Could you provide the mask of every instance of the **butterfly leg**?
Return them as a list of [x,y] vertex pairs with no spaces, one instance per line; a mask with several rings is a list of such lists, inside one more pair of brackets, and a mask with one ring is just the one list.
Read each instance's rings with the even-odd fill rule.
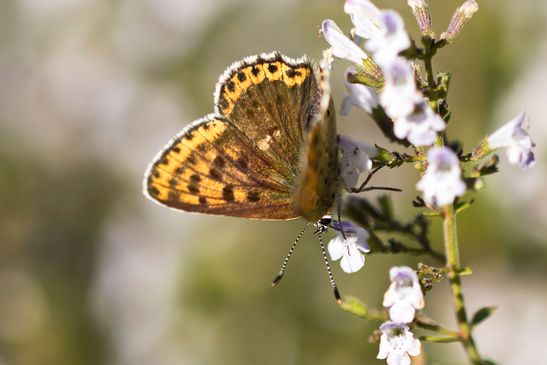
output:
[[402,191],[401,189],[389,187],[382,187],[372,186],[368,187],[366,186],[370,181],[375,173],[379,171],[385,165],[380,165],[368,173],[367,177],[360,186],[356,189],[352,189],[351,193],[358,193],[375,190],[380,190],[395,191],[399,192]]

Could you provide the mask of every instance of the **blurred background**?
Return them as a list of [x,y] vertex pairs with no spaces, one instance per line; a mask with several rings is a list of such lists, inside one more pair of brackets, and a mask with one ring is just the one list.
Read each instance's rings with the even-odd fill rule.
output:
[[[366,323],[340,310],[334,302],[316,238],[308,233],[293,257],[282,285],[272,290],[270,283],[303,222],[262,222],[180,213],[165,209],[143,198],[141,184],[145,168],[157,151],[183,126],[213,110],[212,95],[217,78],[232,61],[264,51],[278,50],[294,58],[305,53],[317,60],[326,44],[317,31],[324,18],[333,18],[347,32],[352,27],[341,0],[233,0],[229,1],[133,0],[0,0],[0,365],[124,364],[376,364],[377,346],[367,342],[378,323]],[[544,89],[547,82],[547,2],[540,1],[481,0],[481,8],[453,45],[441,50],[435,69],[453,72],[450,106],[454,114],[447,131],[470,150],[481,138],[523,110],[528,112],[539,165],[526,172],[502,162],[502,172],[488,179],[486,191],[477,195],[474,207],[461,215],[459,228],[463,262],[474,269],[474,276],[464,278],[464,289],[471,312],[487,304],[500,306],[493,316],[476,330],[480,351],[503,364],[540,364],[547,356],[546,278],[547,268],[547,167],[543,162],[547,136]],[[435,263],[428,257],[369,255],[364,270],[346,276],[334,262],[334,272],[342,293],[356,296],[378,308],[388,284],[388,267],[397,264]],[[405,189],[393,197],[400,217],[408,220],[416,213],[411,206],[418,174],[409,166],[379,174],[377,182]],[[339,130],[368,142],[389,146],[362,110],[353,110],[349,117],[339,117]],[[443,282],[427,296],[426,313],[449,327],[455,325],[447,286]],[[458,344],[425,345],[428,364],[463,364],[463,352]],[[460,1],[431,0],[434,28],[440,35]],[[378,6],[395,8],[405,16],[408,30],[416,37],[416,26],[404,1],[377,1]],[[345,94],[342,75],[346,65],[339,61],[333,73],[334,98],[338,106]],[[431,236],[435,246],[441,248],[439,226],[435,225]]]

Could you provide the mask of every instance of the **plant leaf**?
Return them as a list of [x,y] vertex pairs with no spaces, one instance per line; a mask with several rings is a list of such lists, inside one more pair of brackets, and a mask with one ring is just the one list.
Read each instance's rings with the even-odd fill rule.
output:
[[474,314],[474,315],[471,321],[471,326],[475,326],[479,324],[489,317],[494,311],[497,307],[484,307],[480,309]]

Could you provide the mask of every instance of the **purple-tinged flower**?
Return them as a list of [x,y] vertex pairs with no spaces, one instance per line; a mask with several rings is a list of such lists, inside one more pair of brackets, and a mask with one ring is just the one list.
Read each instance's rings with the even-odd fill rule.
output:
[[445,124],[442,118],[431,109],[426,100],[422,98],[420,101],[415,104],[414,109],[411,113],[394,121],[394,132],[397,137],[401,139],[406,138],[412,144],[416,146],[425,146],[433,144],[437,137],[437,132],[441,131],[445,129]]
[[352,191],[356,186],[359,176],[363,172],[367,172],[371,170],[372,166],[371,158],[375,157],[378,153],[375,147],[373,146],[357,142],[347,137],[340,135],[338,138],[338,145],[342,155],[341,162],[341,169],[340,174],[348,191]]
[[362,65],[364,59],[368,58],[367,54],[356,44],[342,32],[335,22],[329,19],[325,19],[322,24],[322,32],[326,40],[331,47],[332,56],[336,57],[346,59],[357,64]]
[[431,16],[429,7],[428,3],[424,0],[407,0],[407,3],[416,19],[422,35],[428,35],[433,36]]
[[464,26],[479,9],[478,3],[474,0],[467,0],[467,1],[458,8],[457,8],[450,21],[447,31],[441,34],[441,38],[448,42],[452,42],[455,37],[460,33]]
[[328,251],[333,261],[340,260],[340,265],[343,271],[347,273],[353,273],[358,271],[364,266],[365,260],[364,254],[370,251],[367,241],[369,237],[368,233],[364,228],[356,226],[348,221],[342,221],[342,228],[338,222],[334,222],[335,228],[339,230],[343,228],[345,240],[341,233],[340,233],[328,243]]
[[507,147],[507,153],[508,161],[512,164],[519,165],[521,168],[526,169],[533,167],[536,163],[534,154],[532,150],[535,146],[535,144],[532,140],[527,131],[527,127],[526,116],[524,112],[520,112],[517,116],[493,133],[487,138],[487,142],[490,149],[495,149],[503,147]]
[[365,39],[370,39],[381,34],[381,23],[380,19],[382,12],[373,3],[368,0],[346,0],[344,7],[345,12],[350,15],[352,22],[356,27],[351,31],[356,35]]
[[348,68],[345,73],[346,77],[346,87],[349,92],[349,95],[345,97],[342,103],[341,112],[342,115],[347,115],[354,105],[363,109],[368,113],[372,114],[373,110],[379,106],[379,99],[375,89],[358,83],[351,83],[347,81],[349,76],[355,73],[353,68]]
[[417,356],[420,352],[421,348],[421,344],[419,340],[415,338],[413,334],[409,331],[409,327],[404,324],[400,324],[390,321],[386,321],[380,327],[381,334],[379,352],[377,356],[378,359],[387,359],[387,365],[410,365],[411,363],[410,356]]
[[403,266],[401,267],[392,267],[390,270],[390,276],[391,284],[384,296],[383,302],[383,306],[389,308],[389,315],[391,320],[398,323],[409,323],[413,321],[416,310],[421,310],[424,306],[423,294],[420,287],[416,273],[409,267]]
[[388,64],[383,65],[382,69],[384,73],[385,81],[384,87],[380,95],[380,103],[384,108],[386,112],[391,118],[395,120],[402,117],[405,117],[414,111],[416,103],[420,102],[423,98],[422,94],[417,90],[413,72],[409,63],[404,58],[396,58]]
[[400,52],[406,49],[411,45],[409,37],[405,30],[403,18],[398,13],[393,10],[383,10],[379,19],[380,23],[380,33],[371,38],[366,44],[366,47],[372,54],[374,61],[381,66],[390,62],[397,57]]
[[453,203],[456,196],[460,196],[464,194],[466,190],[466,186],[461,177],[461,169],[457,155],[450,149],[446,147],[435,147],[428,150],[427,159],[429,165],[421,179],[417,184],[417,189],[423,192],[425,202],[432,207],[438,207]]

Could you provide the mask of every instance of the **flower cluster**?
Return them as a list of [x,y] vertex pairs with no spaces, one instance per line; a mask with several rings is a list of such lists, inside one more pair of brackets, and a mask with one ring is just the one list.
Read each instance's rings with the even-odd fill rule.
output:
[[410,364],[410,356],[415,356],[419,354],[421,346],[420,341],[413,336],[409,329],[408,324],[413,321],[416,311],[424,308],[424,301],[423,296],[416,273],[409,267],[404,266],[402,267],[392,267],[390,271],[390,276],[391,284],[384,296],[383,304],[385,308],[389,308],[389,314],[390,320],[384,323],[379,327],[382,334],[380,340],[380,347],[377,359],[387,359],[388,365],[397,365]]
[[[406,139],[414,145],[419,146],[431,145],[435,141],[437,132],[444,130],[446,124],[430,107],[427,100],[417,88],[412,64],[398,54],[411,46],[409,37],[405,30],[403,21],[400,15],[392,10],[380,10],[368,0],[346,0],[344,8],[345,12],[349,14],[354,25],[352,32],[356,41],[365,40],[365,47],[370,53],[374,62],[380,67],[385,81],[379,98],[379,102],[389,116],[394,122],[394,134],[401,139]],[[346,74],[356,73],[363,66],[363,62],[368,59],[368,54],[352,40],[342,33],[339,27],[331,20],[327,19],[323,23],[322,28],[325,38],[330,45],[334,56],[346,59],[356,64],[354,68],[348,70]],[[366,86],[356,87],[347,82],[350,95],[345,101],[342,111],[346,113],[351,105],[357,105],[369,112],[378,105],[377,98],[371,96],[372,92]]]
[[[369,172],[369,176],[362,185],[368,182],[374,173],[384,166],[391,168],[412,162],[422,176],[415,186],[423,195],[416,205],[444,210],[445,227],[455,227],[456,214],[468,206],[470,202],[455,202],[469,189],[481,187],[482,177],[497,171],[498,156],[482,161],[485,157],[501,148],[505,148],[508,162],[527,170],[535,165],[534,143],[527,131],[527,119],[523,112],[484,139],[469,153],[464,153],[459,144],[449,139],[445,129],[451,114],[447,103],[450,75],[444,72],[434,73],[432,59],[439,49],[453,42],[464,26],[478,10],[477,0],[466,0],[455,12],[446,30],[438,38],[433,31],[429,6],[425,0],[407,0],[421,32],[422,46],[412,42],[406,30],[402,17],[394,10],[377,8],[370,0],[344,0],[344,11],[350,16],[353,26],[347,36],[334,21],[327,19],[322,23],[322,32],[330,47],[323,53],[329,70],[336,57],[353,63],[344,73],[348,94],[342,102],[341,114],[346,115],[355,107],[362,109],[371,116],[387,138],[409,148],[411,153],[392,152],[378,145],[373,146],[355,141],[345,136],[338,136],[338,146],[341,154],[340,167],[341,182],[349,192],[361,192],[367,189],[358,186],[360,174]],[[459,259],[436,253],[431,247],[427,238],[428,220],[422,216],[411,225],[390,224],[396,221],[386,200],[379,200],[379,210],[367,202],[355,210],[363,213],[363,224],[369,231],[348,222],[333,223],[338,235],[329,242],[328,250],[332,260],[339,260],[344,273],[358,272],[365,264],[365,254],[370,251],[367,241],[372,235],[375,252],[402,252],[407,247],[395,239],[389,240],[389,245],[383,245],[382,234],[390,230],[397,233],[396,227],[408,228],[427,253],[438,259],[447,260],[446,269],[449,275],[461,275],[453,269],[460,266]],[[383,306],[388,309],[389,319],[380,326],[381,335],[378,359],[386,359],[389,365],[410,365],[410,357],[420,354],[421,344],[410,330],[415,326],[428,327],[423,315],[416,319],[416,313],[425,307],[424,298],[416,272],[407,266],[390,268],[391,283],[383,298]],[[445,247],[457,246],[457,240],[447,233],[449,228],[445,228]],[[445,340],[461,340],[457,332],[444,329]],[[367,309],[364,305],[353,312],[366,319]],[[361,219],[348,203],[350,214]],[[391,189],[374,185],[371,189]],[[423,61],[424,73],[418,63]],[[424,290],[430,289],[425,281]],[[465,344],[472,345],[472,339]]]

